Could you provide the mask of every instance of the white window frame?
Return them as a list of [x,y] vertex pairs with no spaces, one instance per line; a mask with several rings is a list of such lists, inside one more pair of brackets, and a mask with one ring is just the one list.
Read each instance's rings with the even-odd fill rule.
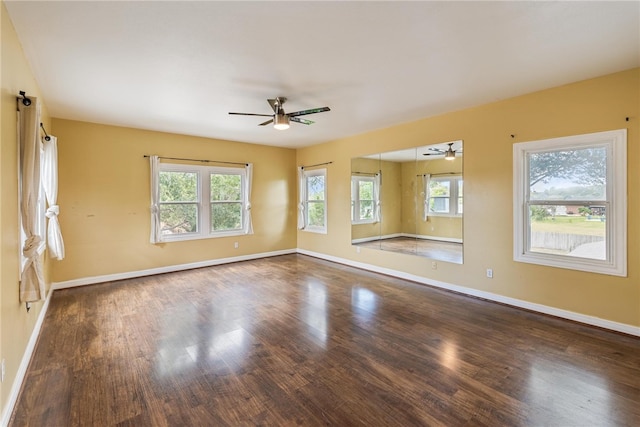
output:
[[[514,225],[514,261],[626,277],[627,271],[627,159],[626,151],[627,141],[626,129],[617,130],[519,143],[513,145],[513,186],[514,205],[513,209]],[[529,176],[527,156],[532,153],[536,153],[590,148],[605,147],[607,152],[606,175],[606,202],[607,207],[606,234],[606,260],[601,260],[533,252],[529,251],[529,238],[530,234],[529,223],[529,204],[538,204],[536,200],[529,200]]]
[[[304,185],[303,189],[304,197],[304,215],[305,227],[301,230],[305,231],[323,234],[327,234],[327,168],[320,168],[322,169],[307,170],[303,170],[303,177]],[[311,225],[309,221],[309,215],[310,211],[309,207],[308,190],[308,178],[315,176],[324,176],[324,222],[323,220],[324,226],[320,227]],[[318,201],[314,201],[316,204]]]
[[[432,175],[430,179],[430,183],[435,182],[440,182],[449,181],[449,185],[450,193],[448,197],[449,201],[449,212],[440,212],[428,211],[428,217],[436,216],[447,217],[460,217],[464,214],[458,211],[458,200],[460,196],[458,181],[462,181],[462,174],[455,174],[457,175],[437,176]],[[426,209],[429,209],[430,201],[433,197],[430,195],[430,191],[425,191],[425,196],[427,199],[425,205]],[[463,202],[463,211],[464,209],[464,200]]]
[[359,182],[372,182],[373,188],[372,197],[375,197],[377,181],[374,176],[368,176],[353,174],[351,180],[351,216],[352,224],[370,224],[378,222],[376,219],[375,211],[376,207],[376,200],[372,198],[372,217],[369,219],[363,219],[359,218],[360,207],[359,186]]
[[[247,205],[247,198],[245,192],[246,170],[242,168],[209,166],[178,164],[161,162],[158,167],[158,175],[162,172],[170,172],[195,173],[197,178],[197,232],[170,234],[161,234],[161,241],[166,242],[181,241],[223,237],[243,235],[247,234],[241,224],[245,224],[244,218]],[[242,228],[235,230],[215,231],[211,229],[211,195],[210,178],[211,174],[233,174],[241,176],[241,194],[242,206],[240,222]],[[159,201],[159,208],[163,204]]]

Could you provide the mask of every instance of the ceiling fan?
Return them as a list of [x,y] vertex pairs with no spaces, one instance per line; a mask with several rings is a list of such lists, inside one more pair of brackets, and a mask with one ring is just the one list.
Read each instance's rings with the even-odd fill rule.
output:
[[454,160],[456,156],[456,153],[462,153],[461,149],[457,150],[453,150],[452,146],[453,146],[454,143],[448,143],[449,148],[445,150],[438,148],[429,148],[427,149],[434,152],[432,153],[425,153],[422,155],[427,156],[439,156],[444,155],[445,160]]
[[257,116],[272,117],[271,119],[259,124],[259,126],[264,126],[274,122],[274,128],[280,130],[289,129],[289,122],[291,121],[307,125],[313,124],[314,122],[310,120],[300,118],[300,116],[330,111],[329,107],[316,108],[298,111],[290,113],[285,113],[283,106],[287,99],[284,97],[277,97],[274,99],[269,99],[267,100],[274,112],[274,114],[243,113],[229,112],[230,115],[240,115]]

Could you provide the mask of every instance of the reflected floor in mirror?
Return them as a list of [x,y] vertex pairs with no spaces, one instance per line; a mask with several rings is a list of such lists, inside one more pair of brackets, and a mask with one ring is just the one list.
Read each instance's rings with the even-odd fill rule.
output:
[[353,244],[357,246],[384,250],[421,256],[436,260],[462,264],[463,262],[463,243],[435,241],[436,240],[418,239],[407,237],[394,237],[396,238],[383,239]]

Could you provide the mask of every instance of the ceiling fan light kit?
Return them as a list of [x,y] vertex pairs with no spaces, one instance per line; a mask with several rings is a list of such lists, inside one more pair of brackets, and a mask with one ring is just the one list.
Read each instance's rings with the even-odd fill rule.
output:
[[289,120],[287,116],[283,114],[276,114],[274,117],[274,128],[280,130],[285,130],[289,128],[290,127]]
[[267,100],[273,110],[274,114],[245,113],[229,112],[230,115],[239,115],[258,116],[271,117],[271,119],[259,124],[259,126],[264,126],[273,123],[275,129],[282,130],[287,130],[290,126],[290,121],[302,124],[309,125],[313,124],[314,122],[310,120],[300,118],[299,116],[331,111],[329,107],[322,107],[298,111],[291,113],[284,113],[283,105],[287,98],[283,97],[275,97],[277,98]]
[[446,152],[444,158],[447,160],[454,160],[455,158],[455,153],[450,146],[449,148]]

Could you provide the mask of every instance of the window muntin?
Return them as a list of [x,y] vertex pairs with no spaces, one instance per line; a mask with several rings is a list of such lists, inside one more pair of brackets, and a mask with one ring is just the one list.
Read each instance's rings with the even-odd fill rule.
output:
[[310,231],[325,233],[327,229],[326,224],[326,169],[316,169],[318,170],[304,171],[305,197],[305,230]]
[[430,177],[429,184],[428,199],[427,204],[429,211],[429,216],[458,216],[462,215],[463,198],[462,187],[463,179],[459,176],[450,176],[448,177]]
[[351,216],[352,223],[357,224],[371,223],[375,222],[375,189],[376,183],[374,177],[364,176],[358,176],[354,175],[352,178],[352,198],[351,203],[352,207]]
[[514,260],[519,261],[617,275],[626,275],[626,130],[615,131],[515,144],[514,149]]
[[159,206],[162,241],[186,240],[243,234],[244,215],[246,210],[246,202],[244,194],[246,171],[242,168],[215,167],[161,163],[159,167]]

